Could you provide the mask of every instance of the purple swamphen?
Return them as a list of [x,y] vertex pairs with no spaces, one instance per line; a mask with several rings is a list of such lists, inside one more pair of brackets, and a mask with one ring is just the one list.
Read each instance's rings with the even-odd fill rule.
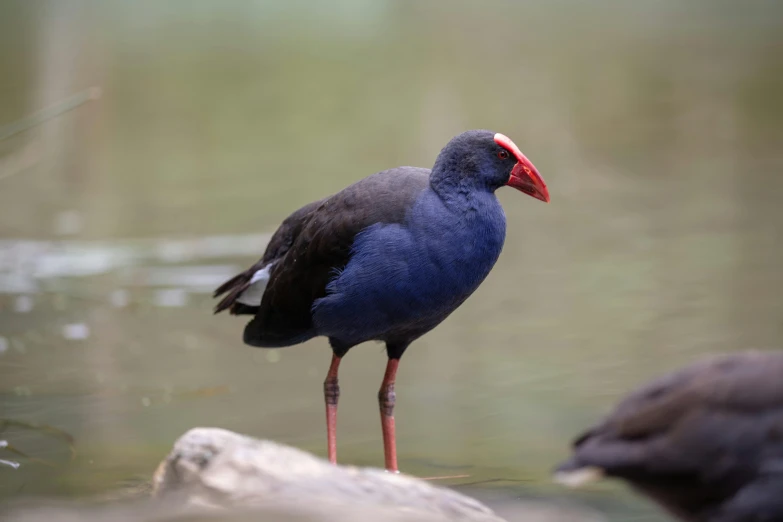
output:
[[334,354],[324,383],[329,461],[336,462],[336,416],[339,393],[338,370],[341,359],[352,347],[369,340],[384,341],[389,359],[378,397],[381,413],[386,470],[398,471],[393,410],[395,402],[394,383],[399,360],[410,343],[438,325],[477,289],[497,260],[505,240],[505,214],[494,192],[505,185],[548,203],[548,188],[534,166],[507,136],[484,130],[471,130],[454,137],[441,151],[432,168],[399,167],[376,173],[327,198],[306,205],[289,216],[274,233],[260,261],[220,286],[214,297],[227,293],[216,307],[215,313],[228,309],[231,313],[254,316],[244,329],[244,343],[255,347],[274,348],[298,344],[317,336],[327,336]]

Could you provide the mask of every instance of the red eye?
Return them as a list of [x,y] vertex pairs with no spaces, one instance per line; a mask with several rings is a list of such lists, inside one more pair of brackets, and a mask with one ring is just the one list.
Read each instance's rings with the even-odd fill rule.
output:
[[502,159],[503,160],[508,159],[509,155],[508,151],[504,150],[500,150],[497,154],[498,158]]

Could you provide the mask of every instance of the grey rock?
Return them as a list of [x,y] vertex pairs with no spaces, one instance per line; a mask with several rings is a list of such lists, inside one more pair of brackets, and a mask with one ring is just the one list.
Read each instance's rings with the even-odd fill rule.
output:
[[153,482],[153,494],[159,498],[174,494],[186,505],[211,508],[240,507],[244,508],[271,507],[278,509],[290,506],[305,514],[311,509],[323,515],[333,510],[343,512],[350,510],[371,510],[376,516],[401,516],[411,520],[435,520],[502,522],[488,507],[467,496],[403,474],[393,474],[377,469],[335,466],[306,452],[270,441],[255,439],[217,428],[195,428],[183,435],[157,470]]

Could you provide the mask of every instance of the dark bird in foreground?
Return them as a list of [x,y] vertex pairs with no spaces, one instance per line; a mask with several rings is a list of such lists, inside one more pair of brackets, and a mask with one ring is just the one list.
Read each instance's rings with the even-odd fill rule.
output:
[[254,316],[244,329],[244,343],[255,347],[274,348],[298,344],[317,336],[328,336],[334,355],[324,384],[329,460],[336,463],[336,416],[339,393],[338,368],[342,357],[355,345],[372,340],[385,342],[389,360],[378,396],[381,414],[386,468],[397,472],[394,416],[394,385],[398,362],[410,343],[438,325],[474,292],[495,264],[504,242],[506,221],[494,191],[507,185],[542,201],[549,202],[548,188],[534,166],[507,136],[483,130],[472,130],[454,137],[439,154],[432,169],[399,167],[372,175],[327,198],[306,205],[289,216],[272,237],[261,260],[216,289],[215,297],[228,293],[216,307],[215,313],[228,309],[231,313]]
[[576,439],[572,458],[557,468],[554,479],[569,486],[578,486],[602,476],[621,478],[683,520],[703,522],[783,522],[783,353],[767,352],[749,352],[707,360],[663,377],[632,393],[601,423]]

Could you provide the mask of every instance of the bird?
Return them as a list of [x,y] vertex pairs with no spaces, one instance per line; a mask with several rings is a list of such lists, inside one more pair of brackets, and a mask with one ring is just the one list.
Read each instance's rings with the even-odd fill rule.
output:
[[623,480],[681,520],[697,522],[783,522],[783,352],[750,351],[708,358],[659,378],[631,393],[602,421],[576,439],[571,457],[556,468],[554,479],[568,486],[577,487],[605,476]]
[[337,463],[336,425],[339,388],[338,371],[341,360],[351,348],[367,341],[385,342],[387,365],[378,395],[386,471],[398,472],[394,416],[396,375],[400,359],[410,344],[442,322],[476,290],[497,261],[505,240],[506,217],[494,191],[507,185],[538,200],[550,202],[548,187],[534,165],[506,135],[486,130],[470,130],[453,137],[438,154],[431,169],[405,166],[377,172],[328,197],[303,206],[285,219],[270,239],[260,260],[216,289],[214,298],[225,295],[213,311],[252,316],[243,331],[243,343],[254,347],[278,348],[301,343],[315,337],[327,337],[332,350],[332,359],[324,382],[328,461]]

